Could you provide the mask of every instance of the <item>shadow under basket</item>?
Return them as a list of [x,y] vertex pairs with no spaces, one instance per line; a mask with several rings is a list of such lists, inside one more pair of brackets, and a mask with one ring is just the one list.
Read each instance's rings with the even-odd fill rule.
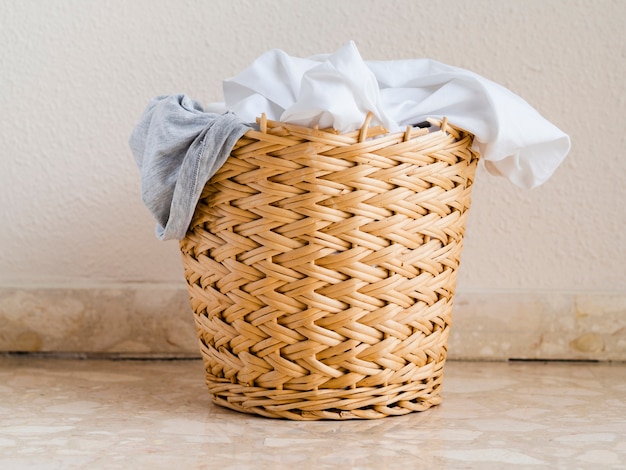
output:
[[458,266],[478,154],[471,149],[473,136],[444,122],[430,120],[431,128],[407,127],[406,132],[388,133],[383,127],[369,127],[370,114],[361,129],[345,134],[258,119],[260,129],[247,132],[238,142],[226,162],[205,187],[185,239],[181,241],[184,269],[210,392],[215,403],[238,411],[294,420],[377,418],[425,410],[440,403],[443,375]]

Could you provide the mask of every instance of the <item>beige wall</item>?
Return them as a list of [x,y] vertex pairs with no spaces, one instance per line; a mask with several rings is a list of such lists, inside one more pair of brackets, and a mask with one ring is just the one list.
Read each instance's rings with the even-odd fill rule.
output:
[[[353,38],[365,59],[430,58],[472,70],[513,90],[573,138],[571,155],[547,184],[528,192],[481,171],[478,176],[458,288],[465,299],[480,299],[465,309],[458,305],[461,325],[492,298],[506,303],[495,315],[508,315],[521,325],[538,300],[557,295],[573,306],[564,313],[546,306],[546,315],[611,318],[610,333],[578,325],[563,341],[567,346],[580,335],[597,334],[603,338],[605,354],[612,334],[616,350],[626,358],[626,344],[619,339],[626,334],[626,184],[625,131],[626,117],[626,45],[624,31],[626,2],[603,0],[588,2],[568,0],[458,0],[442,2],[337,0],[301,1],[188,1],[4,0],[0,5],[0,289],[0,348],[17,349],[15,337],[21,335],[41,349],[68,349],[62,328],[55,344],[41,327],[25,326],[22,319],[49,312],[50,307],[37,292],[70,289],[92,290],[91,300],[76,299],[83,311],[98,312],[97,292],[135,289],[182,290],[183,282],[176,242],[157,242],[150,217],[140,200],[138,173],[127,145],[128,135],[150,97],[182,91],[205,103],[221,99],[221,80],[237,73],[264,51],[275,47],[300,56],[333,51]],[[587,313],[580,311],[580,296],[584,296]],[[86,335],[93,324],[84,319]],[[68,311],[58,307],[59,319]],[[470,351],[467,356],[489,356]]]

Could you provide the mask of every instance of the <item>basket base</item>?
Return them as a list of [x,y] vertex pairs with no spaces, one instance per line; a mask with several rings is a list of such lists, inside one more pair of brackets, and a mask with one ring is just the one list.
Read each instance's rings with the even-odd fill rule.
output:
[[236,383],[207,374],[207,385],[213,401],[216,405],[240,412],[272,418],[309,421],[318,420],[378,419],[390,416],[398,416],[426,410],[441,403],[441,393],[444,360],[436,364],[432,363],[423,366],[424,374],[427,378],[402,384],[395,384],[382,387],[360,387],[348,389],[322,389],[307,391],[269,389],[256,386],[248,386]]

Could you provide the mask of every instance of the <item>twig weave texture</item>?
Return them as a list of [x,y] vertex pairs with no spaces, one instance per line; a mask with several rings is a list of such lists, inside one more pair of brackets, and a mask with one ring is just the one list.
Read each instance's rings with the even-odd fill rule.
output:
[[186,238],[181,242],[184,268],[210,390],[215,403],[240,411],[271,417],[307,420],[322,419],[379,418],[424,410],[439,403],[455,285],[471,191],[478,155],[471,149],[473,137],[443,122],[432,122],[442,129],[431,132],[416,127],[393,135],[378,127],[367,127],[347,135],[259,119],[260,131],[250,131],[239,141],[228,160],[205,187]]

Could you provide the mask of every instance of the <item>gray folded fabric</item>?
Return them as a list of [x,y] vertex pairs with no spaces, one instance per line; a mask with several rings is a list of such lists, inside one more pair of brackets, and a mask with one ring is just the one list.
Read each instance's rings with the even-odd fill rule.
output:
[[250,128],[232,113],[218,114],[204,112],[202,105],[184,94],[156,97],[150,102],[132,133],[129,142],[137,164],[141,171],[141,190],[143,202],[156,220],[155,232],[158,239],[163,240],[184,238],[203,188],[207,182],[225,162],[236,142]]

